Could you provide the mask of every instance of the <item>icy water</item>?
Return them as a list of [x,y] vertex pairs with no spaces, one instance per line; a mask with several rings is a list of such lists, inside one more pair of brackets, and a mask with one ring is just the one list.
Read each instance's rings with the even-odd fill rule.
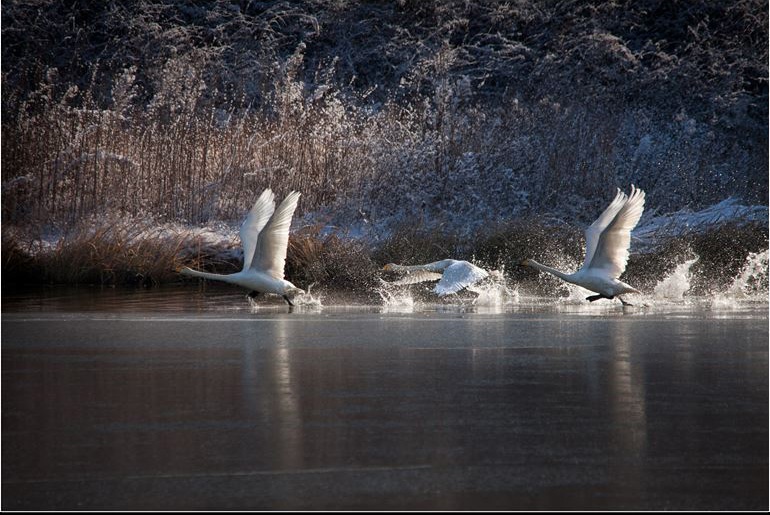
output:
[[768,509],[768,304],[760,298],[645,299],[642,306],[624,309],[612,302],[589,304],[578,297],[559,300],[510,295],[501,303],[430,304],[391,294],[383,305],[333,305],[311,301],[292,310],[275,300],[252,307],[238,288],[186,287],[148,290],[54,289],[4,295],[2,323],[2,509],[435,509],[439,510],[606,509]]

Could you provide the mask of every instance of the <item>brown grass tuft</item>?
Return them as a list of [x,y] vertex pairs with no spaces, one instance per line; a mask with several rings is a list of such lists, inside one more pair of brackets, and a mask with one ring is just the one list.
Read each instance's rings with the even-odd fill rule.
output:
[[193,247],[187,236],[172,233],[138,223],[121,223],[117,220],[106,220],[95,227],[83,222],[63,235],[51,249],[32,251],[30,245],[25,245],[16,236],[5,233],[3,241],[3,270],[5,277],[14,282],[26,281],[74,284],[129,285],[155,285],[176,280],[178,276],[177,271],[184,262],[182,248]]
[[315,283],[314,289],[320,288],[337,290],[360,291],[369,290],[377,284],[378,267],[372,260],[369,248],[363,243],[356,240],[346,238],[336,233],[323,234],[321,225],[314,225],[302,229],[292,234],[290,238],[285,272],[288,279],[303,288]]

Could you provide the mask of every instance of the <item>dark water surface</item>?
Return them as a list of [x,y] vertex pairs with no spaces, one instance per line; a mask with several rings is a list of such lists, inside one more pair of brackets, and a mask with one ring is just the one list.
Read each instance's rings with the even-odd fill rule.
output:
[[410,313],[386,313],[375,307],[352,307],[290,312],[278,303],[256,312],[244,307],[243,295],[229,290],[203,292],[192,289],[139,292],[93,290],[4,295],[2,325],[2,509],[507,509],[768,509],[768,306],[721,310],[699,308],[563,311],[524,305],[493,311],[424,307]]

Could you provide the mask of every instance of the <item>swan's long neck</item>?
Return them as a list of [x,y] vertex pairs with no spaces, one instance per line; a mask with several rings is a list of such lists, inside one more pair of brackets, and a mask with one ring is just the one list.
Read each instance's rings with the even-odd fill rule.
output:
[[570,274],[566,274],[560,271],[545,265],[539,263],[531,259],[527,259],[527,266],[529,266],[551,274],[556,276],[568,282],[574,282]]
[[216,280],[225,282],[232,283],[233,281],[229,275],[224,275],[205,272],[195,270],[185,267],[180,270],[180,274],[200,277],[212,280]]

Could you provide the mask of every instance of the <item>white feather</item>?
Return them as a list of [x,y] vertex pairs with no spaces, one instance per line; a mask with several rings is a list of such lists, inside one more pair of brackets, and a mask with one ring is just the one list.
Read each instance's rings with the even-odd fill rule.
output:
[[224,275],[193,270],[187,267],[181,268],[180,273],[212,280],[216,280],[238,285],[258,293],[271,293],[281,295],[291,304],[290,298],[303,291],[284,279],[284,269],[287,250],[290,224],[300,195],[297,191],[290,193],[280,205],[278,209],[274,209],[274,194],[267,188],[253,205],[240,229],[244,258],[244,267],[240,272]]
[[251,263],[251,268],[262,271],[277,279],[283,279],[285,262],[287,252],[290,224],[300,196],[300,192],[291,192],[281,203],[272,215],[258,236],[254,257]]
[[244,262],[243,267],[244,271],[250,268],[252,260],[257,244],[259,234],[265,226],[273,213],[275,208],[274,195],[270,189],[265,189],[255,203],[241,226],[239,233],[243,249]]
[[[524,261],[523,264],[554,275],[566,281],[583,287],[609,299],[627,293],[640,293],[635,288],[619,280],[627,265],[632,230],[638,223],[644,208],[645,193],[632,185],[630,197],[619,190],[614,199],[591,226],[586,229],[586,254],[583,266],[574,274],[567,274],[530,259]],[[590,296],[588,300],[597,300]],[[627,304],[621,297],[622,304]]]
[[421,270],[417,270],[410,272],[402,278],[392,282],[393,285],[409,285],[423,282],[436,281],[442,279],[442,274],[438,273]]
[[456,261],[445,269],[442,278],[436,286],[434,290],[439,296],[443,296],[455,293],[488,277],[488,273],[484,270],[466,261]]
[[[624,201],[610,222],[604,226],[594,245],[594,251],[590,261],[586,258],[589,269],[602,272],[611,278],[616,279],[624,272],[627,265],[632,230],[637,224],[643,212],[645,196],[644,191],[636,189],[632,184],[631,194]],[[587,239],[589,230],[585,232]]]
[[440,296],[444,296],[455,293],[489,276],[486,271],[466,261],[448,259],[440,261],[421,265],[404,266],[392,264],[387,265],[385,269],[404,272],[408,275],[390,284],[404,285],[427,281],[440,280],[433,291]]
[[618,188],[617,193],[615,198],[599,217],[585,230],[586,246],[586,253],[583,267],[589,266],[595,252],[600,236],[605,229],[612,221],[623,206],[627,196]]

